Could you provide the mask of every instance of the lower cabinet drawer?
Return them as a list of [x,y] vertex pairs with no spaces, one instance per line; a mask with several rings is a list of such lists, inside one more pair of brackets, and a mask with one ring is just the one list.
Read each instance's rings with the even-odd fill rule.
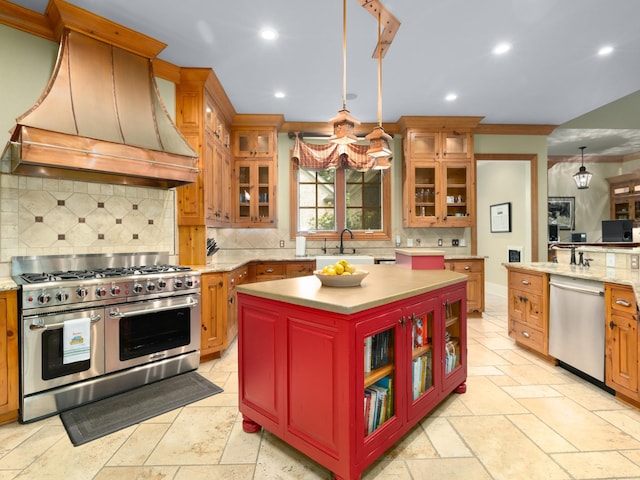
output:
[[533,328],[525,323],[509,320],[509,336],[521,344],[544,354],[548,354],[544,350],[544,337],[541,331]]

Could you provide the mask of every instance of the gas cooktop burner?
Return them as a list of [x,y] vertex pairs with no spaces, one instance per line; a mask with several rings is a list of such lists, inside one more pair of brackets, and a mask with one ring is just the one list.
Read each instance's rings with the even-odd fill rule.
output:
[[124,267],[102,268],[88,270],[68,271],[56,271],[45,273],[24,273],[19,276],[25,283],[36,283],[62,281],[123,277],[137,275],[148,275],[160,273],[182,272],[192,270],[188,267],[162,264],[164,265],[153,265]]

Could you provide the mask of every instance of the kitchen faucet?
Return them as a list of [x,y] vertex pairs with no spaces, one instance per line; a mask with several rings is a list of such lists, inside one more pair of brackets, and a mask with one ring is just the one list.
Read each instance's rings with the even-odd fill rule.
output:
[[[340,240],[339,253],[342,254],[344,253],[343,238],[343,236],[345,232],[349,232],[351,239],[354,239],[354,235],[352,231],[350,229],[346,228],[344,229],[343,229],[340,235]],[[353,249],[353,253],[355,253],[355,249]]]

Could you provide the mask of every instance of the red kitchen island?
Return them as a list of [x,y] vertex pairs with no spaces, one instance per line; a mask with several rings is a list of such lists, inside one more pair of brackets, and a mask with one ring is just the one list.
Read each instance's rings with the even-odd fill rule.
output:
[[358,480],[364,470],[452,392],[462,393],[466,390],[467,362],[466,324],[466,275],[446,270],[411,270],[393,265],[366,265],[369,274],[359,287],[324,287],[314,275],[238,286],[239,407],[245,432],[257,432],[263,427],[334,473],[335,479]]

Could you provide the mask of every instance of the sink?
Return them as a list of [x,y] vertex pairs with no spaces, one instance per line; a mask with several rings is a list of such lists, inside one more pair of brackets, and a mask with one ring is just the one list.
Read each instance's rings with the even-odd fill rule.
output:
[[316,269],[321,269],[325,266],[332,265],[339,260],[345,260],[352,264],[374,264],[374,257],[369,255],[362,255],[345,254],[341,255],[322,255],[316,257]]

